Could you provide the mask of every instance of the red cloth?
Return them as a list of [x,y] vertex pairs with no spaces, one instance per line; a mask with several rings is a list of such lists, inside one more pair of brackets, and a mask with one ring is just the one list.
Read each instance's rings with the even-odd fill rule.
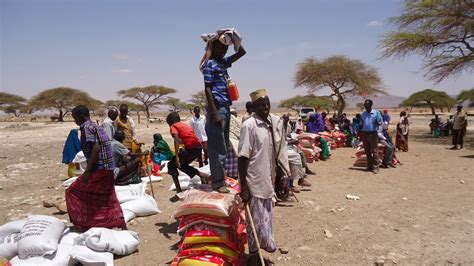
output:
[[185,146],[186,149],[193,149],[202,147],[200,142],[193,130],[192,127],[181,122],[177,122],[170,126],[170,131],[171,135],[175,134],[179,135],[178,136],[182,141]]
[[88,184],[84,183],[82,174],[66,191],[66,203],[70,220],[74,225],[80,229],[88,229],[92,227],[103,227],[108,228],[121,227],[125,226],[124,216],[115,192],[113,170],[98,170],[90,173]]

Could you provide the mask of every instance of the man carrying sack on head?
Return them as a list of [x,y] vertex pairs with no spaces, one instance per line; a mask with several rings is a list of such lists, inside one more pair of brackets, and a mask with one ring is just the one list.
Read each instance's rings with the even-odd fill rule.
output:
[[[225,172],[225,163],[227,156],[227,148],[229,140],[230,107],[232,102],[228,89],[229,89],[230,79],[226,69],[231,67],[233,63],[247,53],[241,45],[241,38],[239,33],[233,29],[224,29],[211,34],[200,35],[206,43],[206,51],[200,63],[200,69],[204,77],[205,91],[207,102],[207,107],[206,124],[205,128],[208,139],[208,150],[210,170],[212,178],[212,187],[220,193],[228,193],[229,191],[225,186],[224,178]],[[225,57],[229,45],[233,44],[236,53],[229,57]]]
[[[270,102],[265,89],[253,91],[250,95],[254,112],[254,114],[243,123],[240,135],[240,139],[238,151],[238,165],[241,188],[241,197],[244,203],[248,205],[255,226],[257,238],[261,248],[271,253],[276,250],[272,224],[275,193],[274,184],[277,174],[282,177],[281,186],[287,185],[289,169],[286,141],[286,136],[283,130],[284,121],[280,117],[270,114]],[[252,233],[251,222],[247,220],[247,226],[249,249],[250,256],[248,265],[257,265],[258,259],[257,255],[259,251],[255,237]]]

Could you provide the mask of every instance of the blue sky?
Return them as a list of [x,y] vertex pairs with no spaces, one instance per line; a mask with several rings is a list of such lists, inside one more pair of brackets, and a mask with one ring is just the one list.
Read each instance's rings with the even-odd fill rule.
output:
[[421,60],[414,55],[402,60],[378,60],[381,51],[377,48],[379,37],[390,28],[387,24],[387,18],[401,14],[402,2],[393,0],[249,1],[204,0],[196,1],[137,1],[85,0],[81,1],[65,0],[46,1],[38,0],[0,0],[1,21],[0,26],[1,63],[0,90],[30,97],[45,89],[63,86],[81,89],[100,100],[117,99],[117,90],[138,86],[161,85],[179,89],[175,96],[185,100],[203,88],[202,76],[197,67],[204,51],[204,44],[199,35],[225,27],[235,27],[243,35],[243,44],[248,53],[228,71],[238,84],[242,100],[248,100],[248,93],[257,88],[268,88],[272,100],[278,100],[305,93],[305,88],[294,88],[293,80],[297,64],[307,57],[313,56],[319,58],[341,54],[358,59],[377,68],[388,92],[393,95],[406,96],[417,90],[431,88],[448,91],[451,95],[474,86],[473,74],[467,72],[436,85],[424,78],[420,70]]

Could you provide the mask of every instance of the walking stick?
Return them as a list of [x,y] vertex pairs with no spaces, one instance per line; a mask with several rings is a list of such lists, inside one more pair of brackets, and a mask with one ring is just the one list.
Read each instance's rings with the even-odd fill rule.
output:
[[149,180],[150,188],[152,193],[152,197],[155,199],[153,187],[152,185],[151,174],[149,174]]
[[253,235],[257,246],[259,258],[262,266],[265,265],[264,260],[260,247],[260,245],[256,230],[252,216],[248,204],[246,204],[246,210],[247,216],[251,226],[252,232]]
[[[155,200],[154,192],[152,184],[151,174],[151,170],[148,163],[148,156],[150,155],[143,155],[141,159],[142,165],[144,165],[146,173],[148,174],[149,180],[150,189],[152,193],[152,196]],[[142,147],[142,144],[138,144],[138,148],[137,152],[142,152],[141,145]]]

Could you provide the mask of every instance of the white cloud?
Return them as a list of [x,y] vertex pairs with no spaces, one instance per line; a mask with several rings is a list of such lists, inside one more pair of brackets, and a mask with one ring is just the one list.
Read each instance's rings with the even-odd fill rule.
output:
[[368,21],[367,26],[372,27],[379,27],[383,25],[383,23],[379,21],[375,20],[373,20],[369,22]]
[[110,72],[115,73],[130,73],[133,71],[129,69],[115,69],[117,70],[113,70]]

